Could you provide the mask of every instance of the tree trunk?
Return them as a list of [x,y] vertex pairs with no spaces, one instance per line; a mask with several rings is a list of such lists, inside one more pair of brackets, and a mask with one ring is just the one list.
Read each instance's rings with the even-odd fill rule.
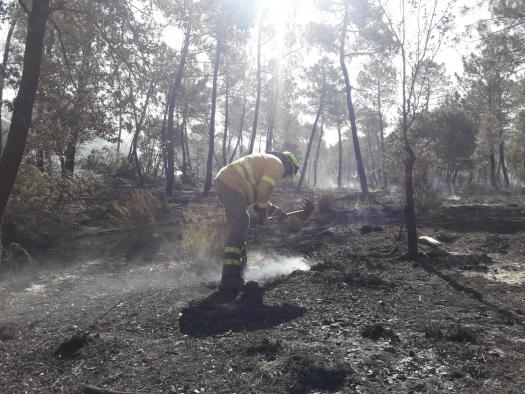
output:
[[506,164],[505,161],[505,152],[504,143],[502,140],[499,144],[499,164],[503,173],[505,188],[510,189],[511,187]]
[[498,189],[498,184],[496,174],[495,152],[494,146],[495,145],[491,145],[490,153],[489,157],[490,165],[490,175],[491,187],[495,189]]
[[191,157],[189,147],[188,135],[187,126],[187,121],[183,129],[183,139],[184,137],[183,143],[183,147],[186,151],[186,155],[187,169],[191,174],[192,170]]
[[369,129],[367,129],[367,138],[369,150],[370,160],[371,169],[372,177],[371,181],[372,187],[375,187],[375,178],[372,173],[375,173],[376,168],[375,163],[373,152],[372,144],[372,140]]
[[300,178],[297,186],[297,190],[300,190],[305,177],[308,166],[308,162],[313,142],[315,138],[315,135],[318,123],[323,110],[325,93],[325,87],[323,86],[319,105],[315,120],[313,125],[312,130],[303,162],[303,166],[301,172]]
[[212,87],[211,108],[210,126],[209,135],[208,156],[207,160],[206,175],[204,186],[204,193],[208,193],[210,190],[212,185],[213,165],[214,152],[215,132],[215,119],[217,92],[217,81],[220,63],[220,60],[222,48],[222,43],[217,39],[216,51],[214,65],[213,83]]
[[254,114],[252,129],[252,133],[249,144],[248,155],[253,153],[256,136],[260,102],[261,90],[261,40],[262,30],[261,25],[259,22],[258,32],[257,55],[257,83],[256,100]]
[[325,119],[321,118],[321,124],[320,129],[319,142],[317,148],[315,160],[313,168],[313,178],[314,176],[313,182],[313,186],[316,187],[317,186],[318,164],[320,153],[320,149],[323,141],[324,125],[324,120]]
[[150,87],[146,95],[146,99],[141,110],[140,119],[137,113],[136,103],[135,98],[133,94],[133,90],[131,90],[131,94],[135,127],[135,131],[133,139],[131,144],[130,151],[128,157],[128,161],[133,161],[136,169],[139,180],[140,185],[143,186],[143,176],[138,155],[138,144],[140,135],[145,119],[150,100],[154,93],[155,89],[155,82],[151,82]]
[[407,247],[408,245],[407,256],[409,260],[417,260],[418,251],[417,236],[417,231],[414,196],[413,179],[413,168],[415,161],[415,155],[407,139],[405,141],[405,149],[406,153],[405,162],[405,220],[407,228]]
[[234,159],[237,149],[241,150],[240,151],[240,154],[242,154],[242,138],[244,123],[246,108],[246,95],[244,92],[243,101],[243,106],[242,113],[240,121],[240,127],[237,142],[231,155],[229,161],[230,164]]
[[[416,220],[414,196],[413,175],[413,167],[416,159],[415,154],[410,144],[408,136],[408,120],[409,104],[407,96],[407,83],[406,56],[405,47],[401,46],[402,62],[402,117],[402,132],[405,154],[404,164],[405,168],[405,222],[407,229],[407,258],[410,260],[417,260],[418,254],[417,225]],[[405,41],[405,25],[403,25],[403,44]],[[403,21],[405,17],[404,8],[403,9]]]
[[31,10],[28,17],[27,31],[24,54],[23,67],[19,90],[13,104],[13,111],[10,128],[4,151],[0,161],[0,223],[1,223],[23,156],[27,140],[28,132],[31,123],[33,106],[39,81],[43,45],[47,21],[49,14],[49,0],[33,0]]
[[78,132],[76,128],[72,132],[72,134],[66,146],[64,154],[64,164],[62,168],[62,176],[67,177],[72,177],[74,174],[75,165],[78,140]]
[[2,69],[0,71],[0,157],[3,149],[3,127],[2,120],[3,96],[3,92],[5,85],[5,79],[7,75],[7,67],[10,51],[11,44],[11,40],[16,24],[16,20],[13,20],[10,25],[6,39],[4,50],[2,65]]
[[340,120],[338,119],[337,123],[338,139],[338,174],[337,181],[338,187],[342,187],[342,174],[343,158],[343,154],[342,133],[342,125]]
[[381,178],[382,186],[385,191],[387,190],[387,176],[385,170],[385,157],[384,134],[384,130],[382,110],[382,104],[381,100],[382,98],[379,78],[377,82],[378,96],[378,113],[380,132],[380,138],[381,160]]
[[354,148],[355,156],[360,183],[362,193],[368,193],[368,188],[366,176],[361,154],[357,129],[354,108],[352,100],[351,87],[349,75],[345,60],[345,53],[346,31],[348,25],[349,13],[348,0],[345,0],[345,9],[343,23],[341,31],[340,50],[340,62],[344,78],[349,118],[351,125],[352,137]]
[[74,174],[77,150],[81,135],[81,131],[82,123],[78,120],[80,117],[80,112],[85,111],[87,88],[89,81],[90,66],[93,56],[93,50],[92,46],[93,42],[93,35],[86,31],[86,40],[82,42],[82,53],[81,64],[78,76],[78,80],[77,89],[74,107],[75,108],[74,113],[75,117],[69,126],[69,130],[71,134],[68,140],[65,151],[64,166],[62,169],[62,175],[65,176],[72,177]]
[[186,149],[186,140],[185,136],[186,132],[187,112],[187,105],[182,116],[181,132],[181,136],[182,140],[181,139],[182,155],[182,177],[183,183],[186,183],[189,177],[188,176],[188,159]]
[[270,119],[268,132],[267,135],[266,148],[266,152],[269,152],[273,150],[274,127],[275,117],[275,108],[272,110],[272,114]]
[[169,105],[167,127],[166,138],[167,142],[166,147],[166,192],[167,196],[172,196],[174,185],[174,175],[175,169],[174,160],[174,142],[175,138],[174,125],[174,112],[176,107],[177,95],[183,79],[185,66],[187,58],[191,35],[191,31],[190,28],[186,28],[179,66],[178,66],[175,78],[169,97]]
[[121,141],[122,133],[123,118],[122,107],[122,87],[120,79],[120,75],[118,71],[117,72],[117,82],[119,86],[118,89],[119,111],[118,110],[119,115],[118,124],[118,135],[117,146],[116,155],[118,161],[120,154]]
[[228,75],[226,75],[225,98],[225,111],[223,141],[222,153],[223,155],[223,166],[226,166],[228,163],[228,156],[227,147],[228,133],[229,111],[229,79]]

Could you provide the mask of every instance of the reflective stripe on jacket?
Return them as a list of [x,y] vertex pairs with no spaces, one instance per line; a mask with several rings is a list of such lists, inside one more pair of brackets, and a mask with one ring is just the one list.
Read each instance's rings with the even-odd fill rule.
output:
[[257,153],[242,157],[226,166],[221,169],[217,174],[216,179],[220,179],[226,185],[244,194],[247,198],[250,205],[254,203],[263,207],[268,204],[269,197],[277,183],[282,177],[285,171],[284,166],[280,159],[275,156],[270,154]]

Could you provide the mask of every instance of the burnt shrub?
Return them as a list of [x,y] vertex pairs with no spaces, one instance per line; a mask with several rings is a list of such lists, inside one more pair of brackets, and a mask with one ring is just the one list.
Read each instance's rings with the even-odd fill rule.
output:
[[32,165],[23,165],[17,177],[9,202],[4,220],[3,244],[7,245],[13,242],[17,242],[30,250],[36,248],[43,248],[48,247],[59,239],[71,233],[86,216],[87,207],[82,197],[96,194],[101,188],[101,178],[86,174],[73,178],[66,178],[59,175],[42,172]]
[[117,246],[124,248],[129,255],[141,251],[148,252],[159,246],[158,241],[163,233],[159,225],[162,219],[166,216],[168,208],[167,201],[157,198],[147,190],[139,190],[132,193],[130,197],[127,201],[117,203],[113,202],[113,213],[111,217],[116,224],[123,230],[126,235]]

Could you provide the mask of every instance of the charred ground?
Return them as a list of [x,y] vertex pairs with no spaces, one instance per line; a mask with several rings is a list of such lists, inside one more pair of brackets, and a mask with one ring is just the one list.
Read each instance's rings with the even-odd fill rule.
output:
[[[303,227],[272,224],[250,232],[251,251],[272,251],[284,256],[305,256],[312,269],[274,278],[253,287],[252,298],[244,307],[219,311],[202,304],[214,291],[205,283],[217,275],[213,271],[204,276],[192,267],[176,264],[157,252],[148,262],[108,256],[42,270],[38,275],[2,281],[4,310],[0,322],[0,384],[4,392],[83,392],[85,384],[131,392],[239,392],[269,393],[288,392],[448,392],[469,393],[520,392],[524,386],[525,344],[525,261],[525,206],[519,195],[471,198],[447,202],[442,207],[420,214],[420,233],[438,238],[444,244],[440,250],[422,246],[419,263],[405,261],[402,239],[399,243],[401,212],[382,197],[380,205],[372,201],[359,201],[355,195],[339,194],[331,212],[318,213]],[[208,198],[198,204],[216,204]]]

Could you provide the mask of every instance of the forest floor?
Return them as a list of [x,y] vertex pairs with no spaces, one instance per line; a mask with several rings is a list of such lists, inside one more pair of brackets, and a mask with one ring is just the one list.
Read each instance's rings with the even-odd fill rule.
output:
[[[419,215],[419,234],[438,238],[444,245],[436,249],[420,245],[421,257],[418,264],[404,260],[402,243],[396,242],[400,228],[400,210],[360,202],[347,193],[338,196],[333,212],[314,215],[303,227],[272,224],[249,231],[250,277],[259,280],[259,288],[253,287],[252,300],[238,307],[212,308],[203,301],[215,291],[206,283],[219,277],[218,268],[197,270],[190,264],[177,263],[160,252],[144,261],[113,257],[86,258],[43,268],[36,274],[26,273],[0,282],[0,393],[81,393],[85,384],[121,391],[148,393],[268,393],[339,392],[376,393],[391,392],[522,393],[525,386],[525,200],[516,195],[470,198],[444,202],[443,206]],[[217,204],[212,198],[198,204]]]

